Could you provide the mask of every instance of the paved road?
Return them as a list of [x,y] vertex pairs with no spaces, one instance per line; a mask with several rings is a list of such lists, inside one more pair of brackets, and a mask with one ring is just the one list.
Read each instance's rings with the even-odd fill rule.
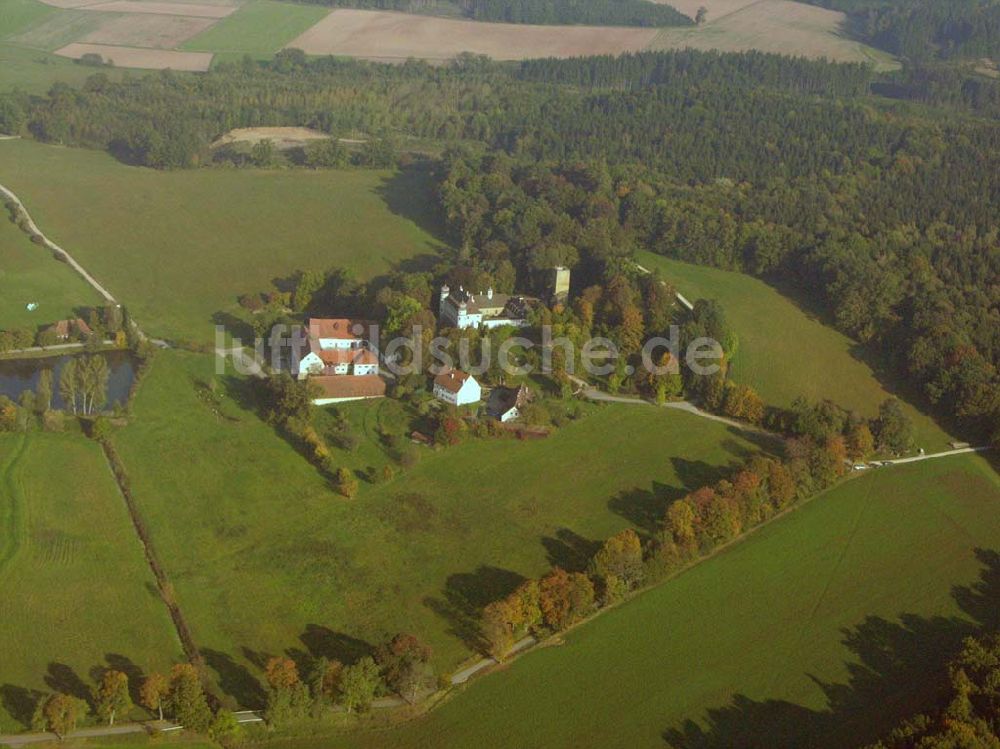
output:
[[958,455],[983,452],[989,451],[991,448],[988,446],[961,448],[937,453],[890,460],[882,461],[883,464],[897,465],[906,464]]
[[[104,726],[80,729],[69,734],[65,739],[74,739],[95,738],[147,733],[151,734],[159,732],[171,732],[183,729],[181,725],[168,721],[148,721],[150,722],[124,723],[114,726]],[[35,732],[18,734],[0,735],[0,746],[18,747],[33,744],[59,741],[59,737],[51,732]],[[263,722],[263,718],[257,713],[253,711],[239,711],[234,714],[238,724],[249,724]]]
[[[483,658],[470,666],[452,675],[451,680],[451,685],[458,685],[466,683],[471,677],[485,669],[495,665],[499,662],[492,658]],[[531,636],[527,636],[513,645],[507,656],[513,655],[537,644],[537,640]]]
[[[756,426],[705,411],[688,401],[666,402],[662,407],[683,411],[696,416],[727,425],[740,430],[771,437],[780,438],[778,434]],[[570,380],[580,388],[578,392],[588,399],[598,402],[615,403],[620,404],[653,406],[654,404],[647,400],[634,396],[622,396],[606,393],[590,385],[576,376],[568,375]]]

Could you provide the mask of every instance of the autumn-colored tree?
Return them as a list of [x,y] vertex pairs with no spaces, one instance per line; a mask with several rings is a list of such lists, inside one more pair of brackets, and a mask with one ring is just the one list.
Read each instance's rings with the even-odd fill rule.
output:
[[125,673],[115,670],[106,670],[102,676],[97,692],[96,704],[98,715],[109,722],[107,723],[113,726],[117,716],[127,714],[133,705],[130,694],[128,678]]
[[591,574],[607,583],[612,577],[623,583],[626,589],[633,589],[643,578],[643,556],[641,540],[633,529],[626,529],[608,539],[594,556],[590,566]]
[[75,729],[78,721],[86,712],[87,707],[85,702],[77,697],[61,693],[57,693],[48,697],[43,705],[42,712],[46,726],[61,738],[65,736]]
[[358,491],[359,483],[353,472],[349,468],[342,467],[337,470],[335,480],[335,484],[337,492],[348,499],[352,499]]
[[268,684],[266,718],[271,725],[279,725],[291,719],[303,717],[310,706],[309,691],[301,681],[297,666],[291,659],[283,657],[272,657],[267,663],[265,669],[265,679]]
[[685,547],[694,543],[696,536],[695,525],[697,521],[697,515],[691,502],[686,499],[681,499],[671,504],[666,514],[665,530],[680,547]]
[[785,508],[793,501],[796,495],[796,486],[794,478],[788,468],[778,461],[770,461],[767,479],[767,489],[772,505],[778,510]]
[[139,695],[142,706],[152,712],[156,712],[159,720],[163,721],[163,710],[164,702],[169,692],[169,683],[167,679],[164,675],[157,673],[152,673],[146,677],[141,686]]
[[198,672],[192,664],[175,664],[171,671],[169,684],[168,704],[175,720],[186,728],[203,734],[211,724],[212,715],[209,709]]
[[618,347],[623,356],[629,356],[636,353],[641,349],[643,344],[644,324],[643,314],[639,308],[633,304],[628,304],[621,311],[621,321],[616,331]]
[[273,657],[268,660],[265,669],[265,679],[272,690],[290,689],[300,683],[300,678],[296,664],[293,660],[283,657]]
[[858,422],[851,427],[847,437],[847,443],[849,456],[854,460],[860,461],[864,460],[875,451],[875,441],[871,431],[867,423],[863,422]]
[[544,622],[549,628],[558,631],[567,627],[584,616],[592,610],[595,598],[593,585],[588,577],[581,573],[568,573],[557,566],[539,581],[540,607]]
[[326,707],[332,704],[338,692],[344,665],[338,660],[330,660],[325,657],[321,657],[313,663],[308,677],[310,690],[313,701],[313,706],[318,710]]
[[506,600],[492,602],[484,607],[480,622],[480,631],[489,654],[497,660],[501,660],[514,644],[513,630],[510,619],[508,604]]
[[460,441],[464,428],[464,422],[455,416],[445,415],[440,420],[436,431],[434,437],[436,443],[448,446],[456,445]]
[[430,647],[419,640],[415,635],[400,633],[378,648],[375,659],[382,669],[383,676],[387,685],[405,699],[412,701],[428,675],[428,665],[432,652]]
[[848,450],[847,443],[843,436],[839,435],[833,435],[827,439],[825,446],[825,450],[829,453],[834,464],[837,468],[837,475],[843,475],[848,470]]

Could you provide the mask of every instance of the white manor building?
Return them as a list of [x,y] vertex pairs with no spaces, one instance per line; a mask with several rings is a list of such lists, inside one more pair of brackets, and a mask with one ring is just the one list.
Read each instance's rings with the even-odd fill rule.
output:
[[460,329],[475,328],[493,328],[507,326],[522,328],[528,325],[529,300],[525,297],[494,293],[492,287],[484,293],[472,294],[460,287],[457,291],[453,291],[445,284],[440,291],[439,321],[441,325]]
[[[307,340],[298,348],[299,360],[293,363],[293,368],[299,379],[318,376],[376,376],[380,373],[378,352],[372,350],[368,337],[374,323],[366,321],[343,319],[323,319],[313,318],[308,321]],[[302,348],[307,348],[306,354],[301,355]]]
[[480,385],[472,375],[458,370],[450,370],[440,374],[435,378],[433,393],[436,398],[446,403],[457,406],[469,405],[480,402],[482,395],[482,390]]

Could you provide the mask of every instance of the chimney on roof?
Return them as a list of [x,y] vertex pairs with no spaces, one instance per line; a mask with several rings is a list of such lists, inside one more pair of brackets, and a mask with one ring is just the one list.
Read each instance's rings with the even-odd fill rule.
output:
[[494,299],[493,298],[493,290],[492,286],[490,286],[487,292],[487,298],[490,300]]

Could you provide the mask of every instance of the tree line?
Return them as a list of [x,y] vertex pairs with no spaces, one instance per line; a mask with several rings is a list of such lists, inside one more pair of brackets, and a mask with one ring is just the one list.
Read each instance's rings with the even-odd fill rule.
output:
[[993,0],[949,0],[945,3],[934,0],[806,0],[806,2],[846,13],[849,19],[849,26],[855,36],[872,45],[911,60],[924,60],[936,58],[979,57],[1000,54],[1000,5]]
[[539,639],[567,629],[604,607],[618,603],[643,586],[662,580],[803,500],[833,485],[848,471],[848,457],[861,458],[874,448],[867,438],[855,439],[856,431],[852,430],[850,439],[833,432],[820,442],[810,437],[790,437],[781,459],[756,454],[722,481],[697,489],[668,506],[657,524],[643,537],[630,528],[607,539],[590,559],[586,569],[568,571],[558,566],[538,579],[527,580],[505,596],[484,606],[478,623],[484,651],[502,661],[521,638],[531,635]]
[[536,0],[302,0],[314,4],[377,10],[385,10],[453,16],[459,14],[478,21],[544,25],[599,25],[652,27],[693,25],[693,21],[672,7],[647,0],[549,0],[543,3]]

